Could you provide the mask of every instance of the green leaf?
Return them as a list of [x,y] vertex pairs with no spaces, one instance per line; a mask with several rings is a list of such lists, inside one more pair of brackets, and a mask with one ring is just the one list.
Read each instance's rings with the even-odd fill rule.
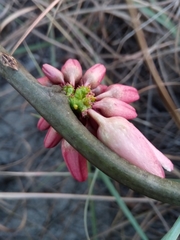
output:
[[149,240],[148,239],[144,232],[140,226],[137,221],[134,217],[131,212],[128,208],[123,200],[117,191],[114,186],[111,182],[108,176],[107,177],[104,173],[100,172],[101,177],[104,182],[112,195],[116,198],[117,203],[121,209],[124,214],[130,222],[141,238],[141,239],[145,240]]
[[161,240],[174,240],[178,239],[178,237],[180,234],[180,217],[178,217],[178,218],[171,229],[169,231]]

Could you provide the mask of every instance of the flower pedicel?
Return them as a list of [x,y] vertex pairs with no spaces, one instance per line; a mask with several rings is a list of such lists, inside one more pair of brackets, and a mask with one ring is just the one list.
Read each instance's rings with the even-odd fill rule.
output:
[[[104,65],[100,64],[96,64],[87,70],[83,76],[80,63],[75,59],[70,59],[62,66],[61,71],[48,64],[44,64],[42,68],[45,76],[37,80],[39,83],[46,86],[50,86],[54,84],[61,86],[68,98],[70,106],[77,117],[94,135],[108,147],[122,157],[131,163],[144,170],[164,179],[165,175],[163,167],[170,172],[173,168],[173,163],[167,158],[148,141],[134,125],[126,119],[134,119],[137,115],[136,110],[129,104],[139,99],[138,91],[132,87],[119,84],[113,84],[108,87],[105,85],[101,84],[106,72]],[[48,130],[44,140],[45,147],[50,148],[55,147],[61,140],[61,148],[63,157],[69,170],[74,178],[81,182],[86,180],[88,175],[86,159],[78,152],[58,133],[50,125],[46,120],[41,117],[38,122],[37,126],[39,130]]]

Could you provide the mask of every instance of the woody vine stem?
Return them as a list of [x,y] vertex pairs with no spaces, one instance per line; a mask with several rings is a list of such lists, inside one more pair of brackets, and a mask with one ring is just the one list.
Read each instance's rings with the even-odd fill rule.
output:
[[26,70],[18,61],[7,53],[5,49],[0,46],[0,75],[6,79],[39,113],[42,116],[76,149],[88,160],[95,166],[109,176],[117,181],[142,194],[160,201],[176,205],[180,205],[180,183],[166,179],[162,179],[137,168],[121,158],[105,146],[88,131],[78,120],[70,108],[66,97],[59,86],[45,87],[39,84],[33,76],[29,73]]

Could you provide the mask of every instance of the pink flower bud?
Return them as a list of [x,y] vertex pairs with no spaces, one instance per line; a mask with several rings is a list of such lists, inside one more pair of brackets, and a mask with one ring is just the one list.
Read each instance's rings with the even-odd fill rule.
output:
[[43,64],[42,70],[43,72],[53,84],[57,84],[64,85],[64,78],[62,72],[54,67],[48,64]]
[[64,139],[63,139],[61,144],[62,154],[68,168],[68,169],[74,178],[78,181],[82,182],[86,180],[88,175],[87,164],[87,160],[78,152]]
[[96,96],[106,91],[107,90],[107,86],[102,84],[99,85],[91,91],[96,95],[94,96]]
[[128,119],[132,119],[137,117],[137,114],[135,109],[130,105],[122,101],[115,98],[107,97],[106,97],[98,101],[97,101],[94,103],[92,108],[96,110],[99,109],[103,116],[104,115],[106,117],[120,116],[125,118]]
[[62,67],[61,70],[63,74],[66,81],[67,82],[71,84],[73,86],[75,86],[75,83],[79,82],[82,76],[82,69],[80,64],[78,60],[74,59],[69,59],[69,61],[68,59]]
[[162,166],[167,168],[169,172],[173,169],[173,165],[169,159],[168,159],[155,148],[144,136],[135,126],[122,117],[116,117],[106,118],[102,116],[93,110],[89,108],[88,112],[91,117],[95,119],[99,126],[97,133],[97,138],[105,144],[105,145],[132,164],[146,171],[163,178],[166,176],[162,168]]
[[86,71],[84,75],[83,76],[82,81],[82,85],[86,86],[90,86],[92,90],[93,89],[96,88],[101,82],[102,81],[104,77],[106,72],[106,67],[105,69],[104,65],[100,64],[96,64],[94,65]]
[[52,84],[50,80],[45,76],[43,77],[37,79],[37,80],[41,85],[46,86],[52,86]]
[[111,97],[116,98],[127,103],[130,103],[135,101],[139,99],[139,95],[137,89],[133,87],[129,86],[127,86],[119,84],[113,84],[108,87],[105,92],[97,96],[96,99],[99,100],[105,97]]
[[42,117],[41,117],[38,122],[37,124],[37,128],[41,131],[47,130],[50,126],[50,124]]
[[48,129],[48,133],[47,131],[44,141],[44,146],[47,148],[52,148],[54,147],[61,141],[62,137],[53,127],[51,127]]

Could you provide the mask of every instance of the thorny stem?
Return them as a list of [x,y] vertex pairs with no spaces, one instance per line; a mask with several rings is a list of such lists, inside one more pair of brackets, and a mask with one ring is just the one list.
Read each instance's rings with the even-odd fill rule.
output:
[[[70,108],[66,97],[58,86],[48,87],[41,86],[32,75],[29,74],[18,62],[14,59],[0,46],[0,75],[6,79],[39,113],[42,116],[75,148],[88,160],[95,166],[115,180],[144,195],[170,204],[180,205],[180,184],[174,181],[157,177],[137,168],[136,166],[130,164],[121,158],[96,139],[78,120]],[[6,54],[6,62],[3,61],[3,54]],[[15,64],[13,69],[11,62]],[[9,57],[9,63],[7,62]]]

